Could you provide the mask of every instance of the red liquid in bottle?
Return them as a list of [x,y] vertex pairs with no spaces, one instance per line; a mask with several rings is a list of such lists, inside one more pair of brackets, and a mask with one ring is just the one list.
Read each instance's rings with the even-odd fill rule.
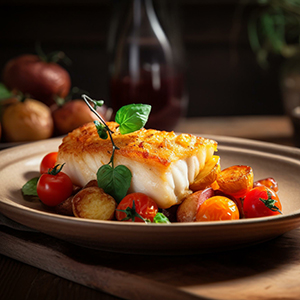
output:
[[158,78],[152,78],[149,76],[145,76],[137,81],[135,81],[128,76],[121,79],[112,79],[110,85],[111,105],[115,113],[121,107],[128,104],[137,103],[150,104],[152,108],[148,121],[145,127],[147,128],[170,131],[173,130],[185,112],[186,106],[186,101],[184,93],[184,82],[182,76],[178,75],[178,76]]

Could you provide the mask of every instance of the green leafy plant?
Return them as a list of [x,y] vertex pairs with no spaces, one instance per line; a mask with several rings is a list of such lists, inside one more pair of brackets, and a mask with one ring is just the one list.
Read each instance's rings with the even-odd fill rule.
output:
[[[83,99],[95,115],[99,118],[100,122],[96,121],[95,124],[99,138],[104,139],[110,138],[112,145],[112,154],[109,162],[103,165],[98,169],[97,178],[98,186],[102,188],[106,193],[110,195],[119,203],[125,196],[130,186],[132,175],[130,170],[126,166],[122,165],[114,166],[114,159],[115,151],[120,149],[115,144],[113,138],[113,131],[108,126],[100,115],[97,113],[96,108],[101,107],[104,103],[102,100],[98,101],[92,99],[83,93],[82,97]],[[141,129],[146,123],[151,110],[151,106],[143,104],[131,104],[122,107],[119,111],[117,111],[115,120],[119,125],[120,134],[127,134]]]
[[13,93],[2,83],[0,83],[0,102],[2,99],[6,99],[9,98],[13,96]]
[[39,177],[34,177],[24,184],[22,188],[22,192],[24,196],[38,196],[37,193],[37,183],[39,179]]
[[300,0],[267,0],[245,1],[245,0],[241,2],[242,6],[257,3],[259,7],[251,12],[248,24],[248,34],[251,47],[255,53],[259,64],[265,68],[268,66],[268,59],[271,54],[282,56],[284,58],[291,58],[297,55],[300,55]]
[[162,213],[158,212],[154,218],[154,223],[162,223],[169,224],[171,223],[167,217]]

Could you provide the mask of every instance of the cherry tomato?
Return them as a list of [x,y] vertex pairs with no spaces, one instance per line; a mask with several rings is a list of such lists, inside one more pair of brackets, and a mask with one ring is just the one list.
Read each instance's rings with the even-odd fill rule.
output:
[[239,212],[238,208],[234,202],[230,199],[226,197],[222,196],[215,196],[206,200],[200,207],[197,213],[196,217],[196,221],[211,221],[228,220],[232,220],[239,219]]
[[55,168],[49,173],[42,174],[38,181],[37,186],[37,193],[40,200],[46,205],[51,206],[55,206],[59,204],[68,198],[72,193],[73,189],[73,185],[71,180],[68,175],[60,171],[51,173]]
[[243,211],[243,207],[242,202],[243,198],[237,197],[235,197],[231,195],[229,195],[225,193],[220,190],[216,190],[215,192],[215,196],[223,196],[233,201],[236,205],[239,211],[239,215],[241,219],[242,218],[244,217]]
[[243,204],[243,208],[245,217],[248,218],[262,217],[276,215],[281,214],[282,207],[281,203],[276,193],[271,189],[265,186],[257,186],[248,192],[245,197]]
[[50,152],[52,153],[48,153],[42,160],[40,166],[40,173],[43,174],[48,172],[48,170],[54,168],[55,164],[56,164],[58,152]]
[[153,222],[153,219],[158,212],[158,208],[156,203],[153,199],[142,193],[131,193],[124,197],[119,204],[116,211],[116,219],[120,221],[124,220],[125,221],[143,222],[147,219]]

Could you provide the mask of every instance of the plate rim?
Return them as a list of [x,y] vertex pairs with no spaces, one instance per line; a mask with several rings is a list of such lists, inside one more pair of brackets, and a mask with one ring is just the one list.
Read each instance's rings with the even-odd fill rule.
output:
[[[218,143],[218,147],[231,147],[240,149],[251,150],[259,152],[264,152],[265,149],[272,150],[271,154],[282,156],[285,158],[299,159],[299,165],[300,163],[300,149],[293,147],[266,142],[235,137],[200,134],[195,134],[195,135],[216,140]],[[133,222],[120,222],[112,220],[95,220],[75,218],[71,216],[66,216],[55,213],[37,210],[29,207],[23,206],[10,200],[4,199],[0,196],[0,213],[2,209],[5,206],[4,211],[10,208],[25,211],[29,214],[36,214],[45,218],[50,218],[57,219],[61,221],[65,221],[78,222],[82,224],[100,224],[119,226],[135,226],[160,227],[167,227],[166,224],[148,224]],[[300,210],[292,213],[270,217],[254,218],[224,221],[220,222],[221,221],[199,222],[180,222],[172,223],[172,227],[189,226],[219,226],[222,224],[242,224],[268,222],[271,218],[272,220],[283,219],[287,219],[300,217]],[[63,137],[57,137],[51,139],[31,142],[26,144],[6,149],[0,151],[0,169],[4,166],[9,165],[10,161],[5,163],[1,158],[5,156],[11,157],[17,151],[21,154],[22,151],[34,148],[39,150],[34,153],[31,153],[30,156],[35,154],[37,152],[41,152],[43,148],[47,149],[47,144],[54,144],[58,147]],[[282,154],[290,154],[287,156]],[[22,157],[20,154],[18,158]]]
[[[163,255],[205,253],[244,247],[263,242],[272,238],[276,237],[300,226],[300,209],[283,215],[259,218],[222,221],[198,222],[187,222],[167,224],[149,224],[130,222],[109,221],[82,219],[61,215],[54,212],[43,211],[14,202],[13,198],[5,198],[0,192],[0,213],[14,221],[27,227],[49,235],[84,247],[108,251],[136,254]],[[267,151],[274,157],[279,156],[283,159],[287,159],[300,165],[300,149],[252,140],[200,134],[196,135],[218,140],[219,148],[230,152],[231,148],[237,151],[244,149],[253,154],[257,152],[259,157]],[[11,161],[17,161],[14,154],[18,152],[17,159],[22,162],[27,157],[35,157],[53,150],[58,147],[61,142],[61,138],[55,138],[50,140],[34,142],[0,151],[0,170],[3,165],[9,165]],[[215,239],[219,231],[218,227],[223,233],[221,239]],[[143,234],[143,245],[135,245]],[[154,245],[150,244],[146,239],[153,239]],[[258,226],[264,228],[263,232],[257,231]],[[225,240],[227,244],[220,244],[220,240]],[[28,152],[24,155],[25,150],[33,150]],[[204,245],[202,238],[208,243]],[[62,231],[61,226],[67,228]],[[196,234],[197,238],[190,238]],[[3,175],[0,171],[0,180]],[[121,237],[123,242],[118,241]],[[86,232],[87,228],[90,232]]]

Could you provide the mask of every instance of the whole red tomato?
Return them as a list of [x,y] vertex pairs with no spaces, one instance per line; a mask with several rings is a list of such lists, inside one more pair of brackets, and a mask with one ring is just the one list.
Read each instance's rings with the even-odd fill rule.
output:
[[152,223],[154,218],[158,211],[158,208],[156,203],[153,199],[142,193],[131,193],[124,197],[117,207],[116,214],[116,219],[120,221],[146,222],[144,221],[149,219]]
[[265,186],[257,186],[248,192],[245,197],[243,204],[243,208],[245,217],[248,218],[262,217],[276,215],[281,214],[282,206],[280,201],[276,193],[271,189]]
[[83,100],[75,99],[54,110],[52,113],[54,124],[58,134],[66,134],[83,125],[87,123],[99,119],[90,109]]
[[45,156],[44,157],[41,162],[40,167],[40,173],[42,174],[47,173],[49,169],[53,169],[56,163],[57,159],[58,152],[53,152],[49,153]]
[[37,193],[40,200],[46,205],[51,206],[55,206],[59,204],[68,198],[72,193],[73,189],[73,185],[71,180],[68,175],[60,171],[61,167],[58,171],[58,165],[48,173],[42,174],[38,181],[37,186]]
[[10,89],[16,89],[25,94],[27,94],[36,99],[49,105],[54,103],[54,97],[57,96],[64,98],[68,95],[70,89],[71,83],[70,75],[66,70],[56,63],[52,62],[47,62],[39,58],[39,56],[27,54],[11,59],[5,66],[3,72],[3,83]]

